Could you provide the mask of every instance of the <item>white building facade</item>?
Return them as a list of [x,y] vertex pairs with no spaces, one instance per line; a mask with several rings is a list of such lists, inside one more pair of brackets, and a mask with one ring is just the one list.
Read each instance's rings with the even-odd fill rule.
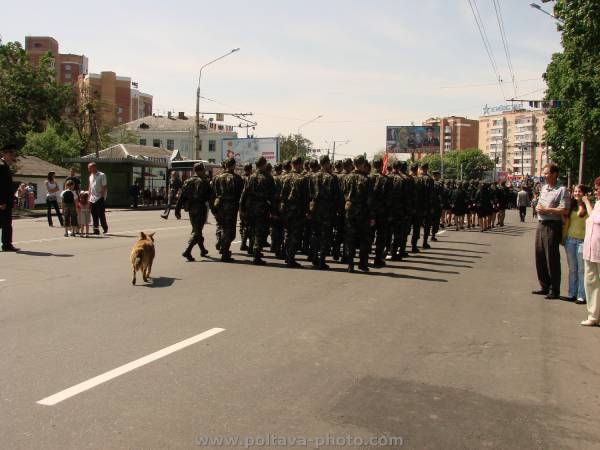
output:
[[156,147],[160,147],[170,150],[179,150],[182,157],[189,159],[200,159],[217,164],[222,161],[222,140],[226,138],[236,138],[237,134],[232,126],[201,119],[200,124],[200,150],[196,153],[195,138],[195,118],[181,113],[177,115],[159,116],[147,116],[125,124],[127,130],[133,132],[139,139],[138,144]]

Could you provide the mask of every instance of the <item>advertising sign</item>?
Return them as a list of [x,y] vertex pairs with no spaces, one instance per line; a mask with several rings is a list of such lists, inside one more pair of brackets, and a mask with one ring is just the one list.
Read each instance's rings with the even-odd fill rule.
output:
[[439,126],[388,126],[386,129],[386,153],[435,153],[440,151],[440,130]]
[[222,140],[222,157],[223,159],[232,157],[236,159],[237,164],[255,163],[258,158],[262,156],[266,158],[268,163],[275,164],[279,158],[279,138],[274,138],[234,138]]

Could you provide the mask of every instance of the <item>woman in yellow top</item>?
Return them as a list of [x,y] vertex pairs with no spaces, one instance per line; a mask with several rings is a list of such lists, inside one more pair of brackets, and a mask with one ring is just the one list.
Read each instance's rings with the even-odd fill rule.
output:
[[586,299],[584,284],[583,244],[585,236],[585,222],[588,216],[586,208],[582,200],[585,194],[585,185],[577,185],[574,189],[572,194],[570,211],[568,219],[568,226],[566,232],[565,247],[569,269],[568,300],[573,301],[578,304],[586,304]]

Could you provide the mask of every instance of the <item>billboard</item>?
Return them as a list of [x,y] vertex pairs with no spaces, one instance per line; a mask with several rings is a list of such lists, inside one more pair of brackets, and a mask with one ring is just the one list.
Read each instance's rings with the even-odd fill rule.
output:
[[386,129],[386,153],[434,153],[440,151],[440,130],[439,126],[388,126]]
[[237,164],[255,163],[258,158],[262,156],[266,158],[269,163],[274,164],[279,160],[279,138],[227,138],[222,140],[222,159],[233,157],[236,159]]

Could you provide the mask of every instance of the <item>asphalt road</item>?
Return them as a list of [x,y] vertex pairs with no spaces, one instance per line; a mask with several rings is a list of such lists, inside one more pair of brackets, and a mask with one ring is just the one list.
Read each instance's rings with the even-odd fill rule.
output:
[[[304,269],[289,269],[270,258],[268,267],[252,267],[247,256],[237,255],[238,264],[223,264],[207,257],[188,264],[180,255],[189,231],[187,221],[160,220],[158,211],[111,211],[108,216],[111,235],[92,238],[63,238],[61,229],[48,227],[44,219],[15,220],[15,244],[23,249],[19,254],[0,253],[0,449],[242,448],[271,443],[272,448],[360,448],[379,448],[374,445],[355,445],[375,436],[386,442],[401,436],[404,449],[585,449],[600,448],[599,407],[600,330],[577,325],[586,316],[585,307],[561,301],[550,301],[528,294],[536,285],[533,251],[534,223],[520,224],[514,212],[508,214],[509,226],[489,233],[445,231],[431,250],[366,274],[347,274],[338,263],[329,273]],[[155,231],[157,252],[152,283],[131,286],[129,253],[140,229]],[[88,380],[78,393],[49,405],[40,401]],[[213,224],[204,229],[211,255],[216,257]],[[240,441],[202,445],[202,439],[221,437]],[[199,335],[211,329],[214,336]],[[197,343],[184,341],[197,336]]]

